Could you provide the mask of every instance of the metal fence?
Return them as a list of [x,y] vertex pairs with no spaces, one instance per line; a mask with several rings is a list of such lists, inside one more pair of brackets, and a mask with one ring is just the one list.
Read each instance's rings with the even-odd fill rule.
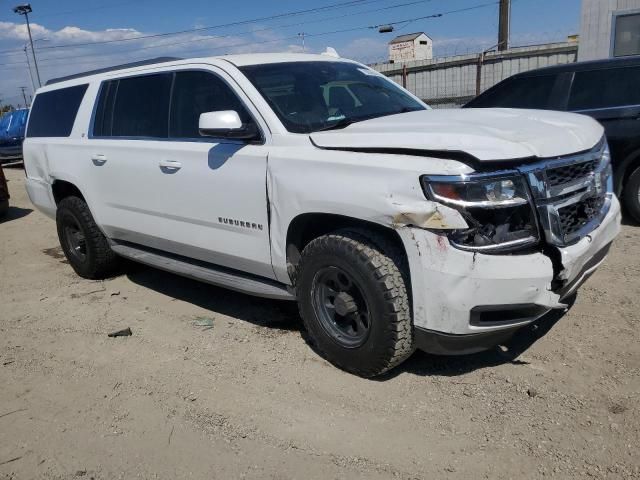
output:
[[502,52],[492,52],[407,62],[402,64],[394,63],[379,63],[370,66],[403,86],[435,108],[450,108],[459,107],[480,93],[506,78],[518,73],[542,67],[576,62],[578,47],[577,43],[554,43],[550,44],[513,48]]

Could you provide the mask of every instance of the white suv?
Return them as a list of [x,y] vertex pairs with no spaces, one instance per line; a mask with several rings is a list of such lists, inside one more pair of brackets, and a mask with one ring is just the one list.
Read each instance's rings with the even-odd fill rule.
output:
[[602,126],[588,117],[565,113],[501,109],[435,111],[394,83],[362,64],[325,55],[261,54],[185,60],[174,59],[130,65],[54,80],[38,91],[30,115],[24,149],[28,193],[35,206],[56,220],[61,245],[73,269],[84,278],[100,278],[114,273],[120,256],[210,283],[269,298],[297,300],[308,334],[318,351],[337,366],[362,376],[376,376],[399,364],[417,348],[434,353],[469,353],[492,347],[551,310],[566,308],[566,301],[603,260],[620,227],[620,207],[612,190],[609,154]]

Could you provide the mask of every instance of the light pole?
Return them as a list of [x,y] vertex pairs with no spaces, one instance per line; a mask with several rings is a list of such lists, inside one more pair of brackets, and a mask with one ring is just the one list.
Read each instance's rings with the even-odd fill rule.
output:
[[37,90],[36,89],[34,80],[31,68],[29,57],[27,50],[27,46],[26,43],[23,49],[25,53],[26,58],[31,82],[33,91]]
[[[27,50],[27,43],[24,44],[23,50],[25,53],[26,58],[30,77],[32,86],[32,90],[34,93],[36,89],[32,71],[31,68],[29,57]],[[34,40],[34,44],[39,41],[48,41],[48,39],[46,38],[42,38]]]
[[21,90],[22,95],[24,100],[24,104],[25,108],[28,108],[29,105],[28,105],[25,91],[27,87],[21,86],[23,87],[19,87]]
[[38,82],[38,86],[41,87],[41,81],[34,48],[33,43],[28,15],[28,14],[32,12],[31,4],[25,4],[23,5],[19,5],[13,8],[14,12],[20,15],[24,15],[25,17],[31,49],[34,61],[34,65]]

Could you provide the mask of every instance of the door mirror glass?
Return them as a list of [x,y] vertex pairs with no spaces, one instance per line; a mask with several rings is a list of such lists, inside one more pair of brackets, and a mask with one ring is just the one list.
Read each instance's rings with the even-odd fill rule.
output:
[[202,113],[199,118],[199,131],[201,136],[222,137],[240,139],[252,139],[256,137],[258,133],[255,124],[243,124],[238,113],[233,110],[228,110],[224,111],[215,111]]

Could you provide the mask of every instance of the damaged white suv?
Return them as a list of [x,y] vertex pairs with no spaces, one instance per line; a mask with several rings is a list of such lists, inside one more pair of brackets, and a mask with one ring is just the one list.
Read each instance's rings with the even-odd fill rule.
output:
[[56,220],[61,245],[73,269],[84,278],[99,278],[114,273],[119,256],[252,295],[297,301],[311,342],[322,355],[339,367],[362,376],[376,376],[399,364],[417,348],[434,353],[469,353],[492,347],[553,309],[564,309],[566,300],[602,262],[620,228],[620,207],[612,189],[609,153],[602,126],[588,117],[565,113],[500,109],[434,111],[399,86],[364,65],[324,55],[262,54],[185,60],[165,59],[58,79],[38,90],[29,119],[24,151],[27,190],[34,205]]

